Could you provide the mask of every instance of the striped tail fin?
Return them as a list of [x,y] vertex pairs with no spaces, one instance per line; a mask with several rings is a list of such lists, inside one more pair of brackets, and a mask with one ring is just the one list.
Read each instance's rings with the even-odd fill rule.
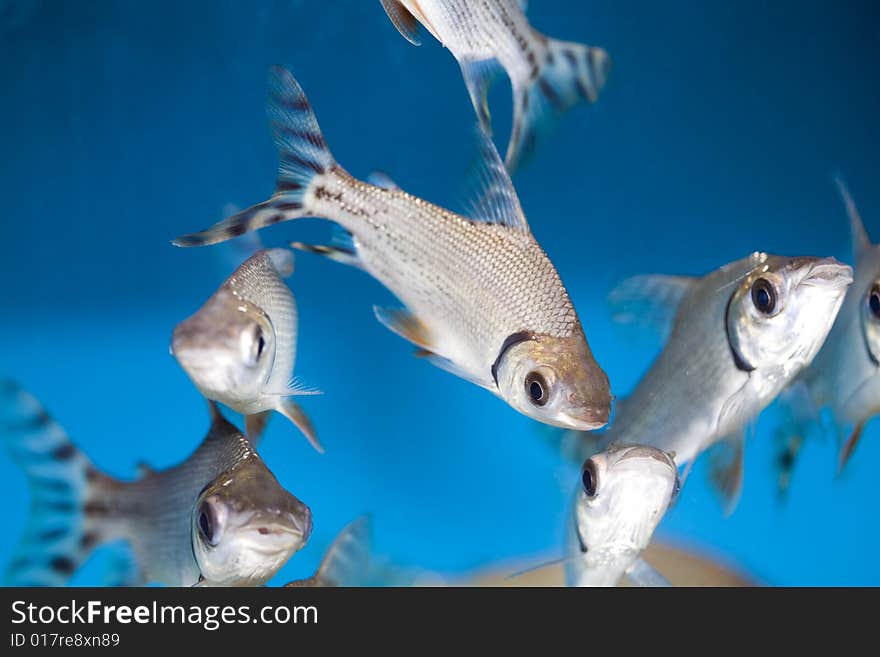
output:
[[4,576],[4,584],[11,586],[63,586],[102,539],[100,529],[87,519],[91,482],[101,476],[82,452],[73,445],[66,433],[47,413],[37,400],[13,381],[0,381],[0,439],[10,456],[25,472],[30,490],[30,515],[22,538]]
[[542,64],[533,70],[531,78],[527,81],[513,81],[514,113],[513,128],[505,162],[511,172],[528,159],[536,147],[551,131],[558,119],[569,109],[581,101],[592,103],[596,101],[607,79],[611,66],[611,59],[604,49],[571,42],[548,39],[546,55]]
[[275,192],[271,198],[218,223],[206,230],[176,238],[172,244],[182,247],[202,246],[221,242],[267,226],[310,215],[306,203],[307,192],[317,178],[331,169],[335,164],[308,100],[300,86],[288,70],[277,66],[270,69],[269,83],[268,117],[275,143],[281,157]]

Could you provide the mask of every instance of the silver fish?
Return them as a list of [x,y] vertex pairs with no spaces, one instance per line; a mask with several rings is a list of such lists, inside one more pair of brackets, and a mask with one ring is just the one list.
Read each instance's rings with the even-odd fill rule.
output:
[[299,428],[318,451],[323,452],[311,422],[300,406],[291,400],[290,396],[307,392],[294,385],[293,378],[297,332],[297,310],[294,296],[282,279],[293,273],[293,253],[287,249],[268,249],[259,251],[246,260],[221,286],[195,314],[175,327],[171,343],[171,352],[198,389],[207,399],[217,401],[245,415],[246,433],[254,441],[262,432],[269,413],[274,410],[285,416]]
[[595,102],[609,75],[612,60],[602,48],[548,38],[533,28],[525,17],[525,2],[514,0],[380,0],[387,14],[402,35],[415,45],[420,45],[419,24],[423,26],[450,51],[459,63],[473,105],[483,129],[491,135],[491,124],[487,100],[488,90],[500,67],[510,78],[513,94],[513,126],[506,157],[506,164],[511,171],[524,161],[563,113],[581,101]]
[[849,432],[840,452],[838,468],[842,468],[850,457],[868,421],[880,412],[880,299],[880,246],[871,243],[857,208],[843,181],[838,178],[836,182],[848,214],[853,247],[855,280],[848,292],[827,339],[812,363],[798,378],[786,400],[791,419],[783,429],[787,444],[782,455],[783,470],[780,480],[783,489],[787,486],[791,467],[802,440],[808,433],[808,423],[815,421],[821,408],[829,409],[836,434],[841,438]]
[[[673,454],[679,466],[692,461],[698,454],[714,445],[713,480],[726,501],[727,511],[732,511],[741,492],[744,437],[746,426],[811,362],[825,340],[852,279],[852,269],[831,258],[791,258],[758,253],[729,264],[701,278],[666,276],[639,276],[623,282],[610,295],[617,322],[651,320],[668,336],[664,348],[629,397],[617,404],[613,423],[600,438],[601,443],[646,444]],[[580,436],[581,460],[590,453],[595,436]]]
[[272,224],[307,216],[327,218],[340,224],[349,234],[349,243],[338,247],[295,245],[365,269],[404,302],[406,310],[375,309],[380,322],[418,346],[420,354],[435,364],[495,393],[520,412],[549,425],[591,430],[605,425],[611,408],[608,378],[593,358],[575,309],[552,263],[531,234],[508,175],[489,139],[481,136],[483,196],[477,201],[476,219],[453,213],[398,189],[381,188],[355,179],[334,162],[307,100],[298,84],[286,69],[273,68],[270,75],[270,120],[281,160],[276,192],[271,198],[200,233],[175,239],[177,246],[195,246],[216,243]]
[[363,515],[343,528],[328,549],[315,574],[307,578],[289,582],[284,586],[293,588],[306,587],[346,587],[365,586],[370,581],[371,573],[370,553],[371,533],[369,518]]
[[567,586],[615,586],[626,574],[636,583],[644,585],[669,585],[639,556],[650,542],[655,530],[678,493],[680,483],[676,464],[669,454],[651,447],[614,445],[587,460],[582,467],[582,480],[577,489],[566,541],[565,575]]
[[35,399],[13,382],[0,382],[0,431],[4,445],[27,477],[32,496],[30,520],[5,577],[7,585],[64,585],[97,546],[118,541],[128,542],[134,555],[134,563],[112,574],[114,584],[159,583],[172,586],[210,585],[254,586],[266,583],[309,538],[312,525],[310,509],[281,486],[243,435],[223,417],[213,403],[211,428],[203,442],[183,463],[158,472],[142,466],[139,479],[125,482],[100,472]]

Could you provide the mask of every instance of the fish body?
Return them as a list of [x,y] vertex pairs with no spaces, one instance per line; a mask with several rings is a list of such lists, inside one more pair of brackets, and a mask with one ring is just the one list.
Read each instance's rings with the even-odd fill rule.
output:
[[249,438],[254,439],[262,430],[268,412],[279,411],[298,426],[317,449],[321,449],[311,423],[303,410],[289,398],[299,393],[293,382],[297,332],[297,310],[295,298],[283,280],[293,272],[293,253],[287,249],[263,249],[243,262],[195,314],[175,327],[171,342],[171,352],[202,394],[209,400],[217,401],[245,415]]
[[[628,397],[618,403],[611,427],[597,439],[600,446],[615,443],[648,445],[674,455],[677,465],[688,463],[703,451],[715,445],[713,476],[731,511],[741,491],[744,432],[747,425],[811,362],[825,340],[853,277],[851,268],[830,258],[793,258],[756,253],[699,278],[671,276],[639,276],[623,282],[610,295],[618,321],[640,321],[649,316],[668,336],[662,351]],[[596,436],[580,435],[578,457],[586,457],[596,449]]]
[[570,428],[593,429],[605,425],[610,409],[609,380],[592,355],[577,314],[553,264],[531,234],[509,178],[490,141],[482,135],[480,179],[485,183],[473,218],[453,213],[397,188],[381,187],[357,180],[342,169],[331,156],[305,95],[288,71],[276,67],[270,75],[270,119],[282,160],[274,197],[199,233],[175,239],[179,247],[217,243],[262,227],[305,216],[323,217],[339,224],[348,234],[346,245],[322,246],[293,245],[363,268],[396,295],[406,306],[401,310],[376,309],[378,320],[419,347],[418,354],[459,376],[497,394],[516,409],[540,421]]
[[880,412],[880,247],[870,241],[857,208],[841,179],[836,180],[848,213],[853,246],[854,278],[826,341],[812,362],[797,379],[795,385],[802,384],[807,393],[807,399],[795,395],[789,398],[792,424],[783,428],[785,437],[794,439],[797,447],[808,431],[807,422],[814,421],[821,409],[827,409],[830,413],[835,433],[844,440],[838,466],[843,466],[852,453],[867,422]]
[[[566,542],[565,574],[567,586],[615,586],[625,575],[641,573],[642,581],[649,582],[646,573],[653,573],[651,567],[640,561],[640,555],[650,542],[654,532],[678,492],[679,486],[678,470],[673,459],[666,453],[651,447],[634,445],[615,445],[587,459],[583,466],[581,480],[576,491]],[[650,585],[664,584],[661,576],[654,575]]]
[[211,585],[252,586],[263,584],[307,541],[311,531],[311,514],[308,507],[280,486],[247,439],[212,406],[212,425],[206,438],[184,462],[162,471],[142,467],[142,476],[134,481],[123,481],[100,472],[34,398],[12,382],[3,382],[0,391],[3,412],[0,428],[5,446],[27,475],[32,495],[31,517],[17,553],[6,574],[6,582],[13,585],[63,585],[97,546],[122,540],[130,546],[135,562],[131,578],[123,584],[158,583],[173,586]]
[[483,128],[491,135],[491,124],[487,100],[488,89],[499,67],[505,71],[511,82],[514,106],[513,128],[506,157],[507,166],[512,170],[527,157],[561,114],[579,102],[595,102],[610,73],[611,61],[604,49],[549,38],[534,29],[525,16],[523,3],[512,0],[381,0],[386,12],[403,36],[415,44],[419,45],[418,25],[427,29],[458,61],[475,110]]

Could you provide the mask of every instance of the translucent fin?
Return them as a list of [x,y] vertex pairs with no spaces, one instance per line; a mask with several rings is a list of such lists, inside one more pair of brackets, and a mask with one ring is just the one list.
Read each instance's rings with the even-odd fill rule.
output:
[[401,189],[392,178],[382,171],[373,171],[367,178],[367,182],[377,187],[391,191],[397,191]]
[[388,16],[401,35],[414,45],[421,46],[420,25],[417,19],[406,9],[402,3],[396,0],[380,0],[381,3]]
[[855,259],[858,260],[862,253],[872,246],[870,240],[866,231],[861,217],[857,207],[842,177],[838,175],[833,179],[844,202],[849,220],[853,252]]
[[306,437],[315,449],[320,453],[324,453],[324,448],[318,439],[314,428],[310,420],[301,407],[291,399],[287,398],[283,398],[278,401],[276,410],[290,420]]
[[23,536],[5,573],[4,586],[63,586],[103,538],[98,530],[86,519],[86,506],[89,500],[89,482],[97,473],[82,452],[73,445],[63,428],[54,421],[38,401],[12,381],[0,381],[0,438],[13,461],[20,466],[26,475],[30,492],[30,513]]
[[463,59],[460,63],[462,74],[481,128],[490,137],[492,133],[490,112],[488,105],[488,93],[492,83],[502,69],[496,59],[484,59],[480,60],[468,59]]
[[345,527],[330,546],[317,571],[312,577],[302,580],[297,580],[284,585],[288,587],[350,587],[365,586],[369,579],[371,534],[369,518],[363,515]]
[[738,503],[742,492],[744,465],[744,435],[740,434],[726,438],[713,446],[710,456],[710,476],[713,486],[723,499],[725,516],[731,515]]
[[427,351],[431,351],[431,342],[428,327],[406,309],[390,309],[374,306],[374,313],[378,321],[391,331]]
[[471,192],[470,210],[465,214],[474,220],[503,225],[512,229],[528,233],[529,228],[511,179],[500,158],[491,139],[477,127],[476,134],[478,152],[470,170],[468,181]]
[[189,247],[218,243],[263,227],[309,215],[309,211],[304,206],[306,193],[315,180],[330,169],[335,164],[307,98],[297,82],[285,68],[273,67],[270,71],[268,113],[270,125],[280,157],[280,163],[275,194],[268,200],[253,206],[201,232],[182,236],[173,241],[176,246]]
[[643,558],[639,557],[626,572],[626,577],[633,585],[641,587],[668,587],[672,586],[668,579],[660,573],[652,566],[646,562]]
[[292,248],[324,257],[342,264],[362,269],[365,268],[356,251],[342,247],[331,245],[317,245],[296,241],[289,244]]
[[481,378],[468,371],[464,370],[457,364],[448,359],[430,352],[416,354],[425,358],[435,366],[457,377],[489,390],[497,393],[498,388],[491,376],[485,378]]
[[271,415],[271,411],[265,411],[263,412],[245,416],[245,433],[251,445],[256,446],[263,435]]
[[671,332],[682,301],[693,288],[696,278],[660,275],[644,275],[626,279],[617,285],[609,295],[608,300],[613,320],[618,323],[638,326],[653,329],[664,342]]
[[530,78],[526,80],[512,80],[514,96],[514,123],[505,161],[509,170],[513,171],[531,156],[535,148],[552,130],[556,122],[567,110],[580,101],[595,102],[606,81],[611,65],[610,58],[604,49],[549,39],[546,56],[543,62],[533,67]]
[[292,275],[294,270],[294,256],[293,252],[285,248],[264,249],[263,252],[268,258],[280,277],[286,278]]

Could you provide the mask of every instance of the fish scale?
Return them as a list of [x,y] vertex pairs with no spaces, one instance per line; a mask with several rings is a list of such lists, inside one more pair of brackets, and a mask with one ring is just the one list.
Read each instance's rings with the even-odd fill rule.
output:
[[314,213],[337,221],[354,235],[359,256],[371,274],[395,293],[440,342],[431,344],[432,351],[446,358],[457,358],[464,350],[469,372],[476,378],[491,384],[490,364],[484,354],[496,354],[506,338],[513,333],[527,329],[554,337],[569,337],[579,328],[578,316],[552,263],[531,235],[493,224],[475,222],[399,191],[387,190],[361,183],[337,167],[318,184],[342,195],[339,201],[328,202],[316,194]]

